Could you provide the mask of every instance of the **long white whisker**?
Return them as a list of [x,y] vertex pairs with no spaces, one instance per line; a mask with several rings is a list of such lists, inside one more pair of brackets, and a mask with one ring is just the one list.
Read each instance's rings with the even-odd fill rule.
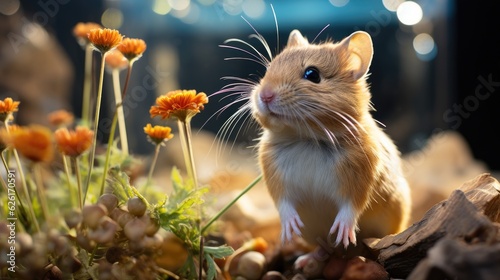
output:
[[224,60],[228,61],[233,60],[237,60],[250,61],[256,63],[265,67],[267,67],[268,66],[262,63],[262,62],[255,59],[243,57],[227,57],[229,58],[224,58]]
[[327,24],[316,36],[312,41],[311,44],[314,43],[321,33],[325,30],[331,25],[329,24]]
[[243,41],[244,40],[233,38],[235,39],[229,39],[225,41],[224,40],[224,44],[232,42],[238,42],[243,44],[249,47],[259,55],[257,55],[247,50],[237,47],[229,45],[219,45],[219,47],[224,48],[226,48],[236,50],[247,54],[255,58],[258,62],[260,64],[266,67],[268,66],[269,62],[256,48],[247,42]]
[[379,124],[383,127],[385,128],[387,126],[385,124],[375,119],[374,120],[375,122]]
[[[279,30],[278,25],[277,16],[276,14],[273,6],[272,3],[270,4],[274,19],[275,23],[276,31],[276,35],[277,45],[276,43],[277,48],[277,52],[279,52],[280,43],[279,36]],[[272,58],[271,59],[272,61]]]
[[254,36],[255,37],[259,40],[264,47],[268,54],[269,58],[269,60],[272,60],[272,54],[269,46],[267,42],[263,36],[256,30],[250,22],[243,17],[241,18],[254,30],[255,34],[252,34],[250,37]]
[[333,113],[334,113],[349,124],[349,126],[344,124],[341,120],[341,122],[344,126],[349,132],[353,137],[357,137],[353,132],[350,127],[352,127],[356,134],[359,134],[358,128],[357,127],[349,118],[345,117],[345,115],[336,111],[333,111]]
[[[251,97],[247,96],[243,96],[235,100],[228,104],[227,104],[220,108],[208,118],[200,128],[200,131],[213,117],[217,116],[220,116],[220,114],[230,107],[235,104],[244,101],[246,101]],[[242,106],[244,106],[243,104]]]
[[[221,141],[218,147],[219,155],[223,150],[223,141],[227,146],[227,141],[229,138],[233,133],[236,127],[236,125],[250,108],[249,103],[248,101],[247,103],[243,105],[232,115],[224,122],[218,133],[217,131],[216,137],[221,139]],[[238,136],[241,128],[237,130],[236,138]],[[234,147],[234,142],[233,145]]]
[[[261,43],[266,51],[269,57],[269,60],[272,60],[272,53],[268,44],[266,40],[260,34],[256,35],[257,34],[252,34],[248,37],[250,38],[254,38],[261,42]],[[266,60],[268,60],[267,57]]]

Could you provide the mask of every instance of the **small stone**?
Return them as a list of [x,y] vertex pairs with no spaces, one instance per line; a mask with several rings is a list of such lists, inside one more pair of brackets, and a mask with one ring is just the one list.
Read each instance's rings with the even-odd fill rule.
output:
[[294,275],[291,279],[292,280],[307,280],[307,278],[303,275],[299,273],[299,274]]
[[81,211],[76,209],[72,209],[64,215],[64,218],[66,223],[70,229],[72,228],[76,228],[82,221],[82,215]]
[[[33,248],[33,242],[32,237],[28,234],[24,232],[18,232],[15,240],[18,245],[18,246],[20,249],[19,255],[22,256],[28,254]],[[17,246],[16,249],[17,251]]]
[[363,257],[355,257],[347,261],[346,268],[342,276],[341,280],[388,280],[389,276],[387,272],[381,265],[374,261],[367,259]]
[[269,271],[260,279],[263,280],[286,280],[286,278],[280,272],[276,271]]
[[144,215],[147,209],[147,205],[146,204],[141,198],[137,197],[133,197],[129,199],[127,203],[127,208],[129,212],[130,213],[138,217],[140,217]]
[[84,206],[82,210],[83,222],[89,227],[94,229],[95,228],[99,225],[99,222],[102,217],[108,214],[107,208],[104,205],[100,204],[95,204],[93,205],[88,205]]
[[118,206],[118,199],[115,194],[108,193],[100,196],[97,202],[98,203],[102,204],[107,207],[108,212],[110,212]]
[[56,280],[63,279],[63,274],[61,270],[58,267],[51,264],[50,264],[46,266],[44,276],[43,274],[43,279],[52,279]]
[[107,216],[103,216],[105,217],[102,217],[97,228],[92,230],[89,230],[88,235],[88,237],[92,240],[96,241],[98,243],[104,244],[110,242],[114,239],[116,231],[117,231],[119,227],[118,223],[113,220]]
[[242,276],[248,280],[258,280],[262,276],[266,262],[265,256],[259,252],[253,251],[245,252],[241,257],[238,262],[237,275]]
[[326,264],[323,270],[323,276],[327,279],[340,279],[340,278],[343,274],[346,268],[347,264],[347,260],[343,258],[333,257],[331,257]]
[[131,220],[126,224],[124,228],[124,232],[128,239],[132,241],[138,241],[144,237],[145,235],[145,228],[146,226],[143,221],[137,218]]
[[180,269],[185,263],[189,255],[189,254],[183,241],[172,233],[170,232],[165,232],[162,244],[160,248],[155,251],[158,255],[155,259],[156,264],[160,267],[167,270],[172,271],[176,271]]

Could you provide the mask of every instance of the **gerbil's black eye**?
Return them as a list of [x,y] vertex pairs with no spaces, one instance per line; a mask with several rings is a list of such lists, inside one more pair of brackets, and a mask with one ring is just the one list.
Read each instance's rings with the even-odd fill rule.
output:
[[319,74],[319,70],[317,68],[313,67],[308,67],[304,72],[303,78],[308,80],[314,83],[319,83],[321,79]]

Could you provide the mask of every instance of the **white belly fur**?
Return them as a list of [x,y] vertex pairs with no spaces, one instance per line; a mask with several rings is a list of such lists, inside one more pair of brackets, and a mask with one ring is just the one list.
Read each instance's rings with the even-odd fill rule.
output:
[[[304,225],[302,229],[302,237],[311,244],[316,244],[319,238],[325,240],[337,214],[339,202],[338,185],[337,179],[334,173],[334,167],[338,156],[337,151],[323,147],[319,144],[303,142],[294,142],[293,144],[281,146],[275,152],[280,154],[276,158],[276,162],[284,187],[284,191],[282,199],[285,199],[295,207]],[[308,172],[297,172],[297,170],[303,170]]]

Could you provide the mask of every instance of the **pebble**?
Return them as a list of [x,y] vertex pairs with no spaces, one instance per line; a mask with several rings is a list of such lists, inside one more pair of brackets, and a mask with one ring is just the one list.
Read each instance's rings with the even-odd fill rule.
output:
[[342,276],[346,268],[347,262],[347,260],[342,258],[335,257],[331,257],[328,261],[323,270],[323,276],[327,279],[340,279]]
[[237,275],[242,277],[248,280],[259,280],[263,273],[266,262],[266,259],[264,255],[258,252],[254,251],[250,251],[243,254],[239,260],[237,270]]
[[269,271],[260,279],[263,280],[286,280],[286,278],[280,272],[276,271]]
[[354,257],[347,262],[346,268],[342,276],[341,280],[388,280],[389,276],[387,272],[381,265],[374,261],[367,259],[363,257]]

